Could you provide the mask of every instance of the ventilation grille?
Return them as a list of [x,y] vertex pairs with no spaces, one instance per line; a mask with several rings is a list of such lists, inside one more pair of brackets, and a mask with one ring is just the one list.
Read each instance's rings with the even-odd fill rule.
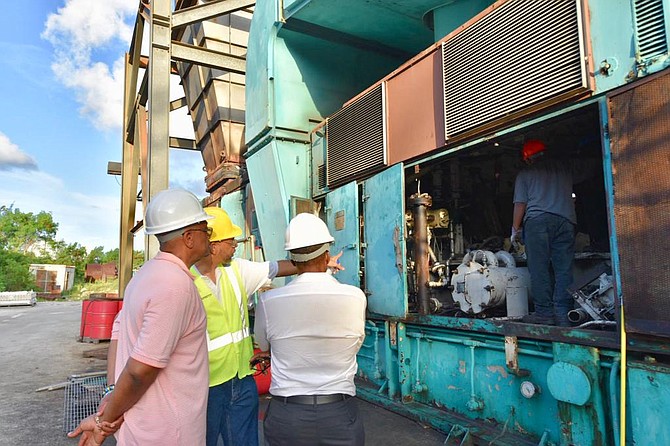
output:
[[332,189],[349,181],[380,169],[386,164],[385,143],[383,83],[354,102],[330,117],[328,121],[327,146],[327,186]]
[[319,189],[325,189],[326,185],[326,169],[324,164],[322,164],[317,166],[318,177],[317,181],[317,185]]
[[641,60],[668,53],[668,45],[665,24],[663,6],[663,0],[635,0],[634,5],[636,33],[639,55]]
[[446,139],[472,128],[505,116],[537,103],[574,90],[582,91],[587,87],[581,32],[579,0],[510,0],[447,41],[442,44],[445,114],[445,133]]

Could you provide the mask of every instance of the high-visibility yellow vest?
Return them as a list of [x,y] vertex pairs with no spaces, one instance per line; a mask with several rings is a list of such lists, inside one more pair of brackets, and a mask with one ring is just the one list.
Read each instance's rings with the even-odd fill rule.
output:
[[229,267],[217,266],[220,271],[220,287],[222,302],[217,298],[203,278],[193,266],[192,271],[196,278],[194,282],[200,294],[207,316],[207,337],[209,356],[210,387],[224,383],[236,376],[242,378],[253,373],[249,363],[253,353],[253,344],[249,328],[248,305],[248,297],[237,265],[233,262]]

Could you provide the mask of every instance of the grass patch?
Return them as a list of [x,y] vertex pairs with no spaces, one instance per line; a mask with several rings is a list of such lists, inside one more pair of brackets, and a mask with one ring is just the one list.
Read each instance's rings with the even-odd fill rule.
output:
[[90,283],[83,283],[75,284],[73,288],[66,293],[64,293],[64,299],[72,301],[81,301],[89,298],[91,294],[100,293],[118,293],[119,289],[119,282],[118,277],[114,279],[109,279],[106,281],[101,281]]

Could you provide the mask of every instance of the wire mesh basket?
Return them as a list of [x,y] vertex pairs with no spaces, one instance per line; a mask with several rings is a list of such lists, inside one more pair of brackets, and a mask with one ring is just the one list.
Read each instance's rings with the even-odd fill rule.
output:
[[106,372],[96,372],[96,373],[81,375],[73,375],[69,377],[65,387],[64,400],[64,417],[63,428],[64,432],[69,432],[75,429],[82,420],[87,417],[96,412],[106,386]]

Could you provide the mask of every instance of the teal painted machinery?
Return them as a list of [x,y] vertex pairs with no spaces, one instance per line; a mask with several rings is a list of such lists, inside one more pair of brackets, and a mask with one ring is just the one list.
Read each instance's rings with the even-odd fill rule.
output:
[[[250,29],[246,82],[246,163],[254,205],[253,227],[266,258],[283,258],[282,237],[286,223],[297,211],[319,212],[336,238],[334,250],[343,252],[341,281],[361,287],[368,296],[367,338],[359,354],[359,396],[430,424],[448,434],[448,444],[560,444],[571,445],[670,444],[670,428],[664,417],[670,402],[670,319],[668,262],[670,139],[669,0],[453,0],[360,1],[356,0],[276,0],[257,3]],[[579,223],[573,292],[576,308],[573,328],[521,324],[518,319],[529,305],[524,256],[509,247],[514,177],[520,168],[518,149],[529,138],[543,138],[554,150],[595,165],[594,176],[574,188]],[[519,269],[513,282],[507,268]]]

